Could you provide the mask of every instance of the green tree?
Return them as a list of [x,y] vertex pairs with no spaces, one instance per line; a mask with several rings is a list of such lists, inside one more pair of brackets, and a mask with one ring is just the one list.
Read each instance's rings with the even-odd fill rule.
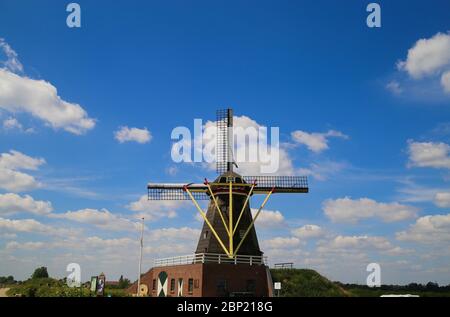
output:
[[31,279],[43,278],[47,278],[49,277],[48,272],[46,267],[40,267],[36,269],[32,275]]
[[13,284],[17,281],[15,281],[13,276],[9,275],[11,276],[0,276],[0,284]]
[[130,280],[126,278],[125,277],[124,279],[122,274],[119,279],[118,287],[119,289],[123,289],[128,288],[131,284]]
[[426,289],[430,291],[434,291],[439,290],[439,284],[435,282],[431,282],[431,281],[426,284]]

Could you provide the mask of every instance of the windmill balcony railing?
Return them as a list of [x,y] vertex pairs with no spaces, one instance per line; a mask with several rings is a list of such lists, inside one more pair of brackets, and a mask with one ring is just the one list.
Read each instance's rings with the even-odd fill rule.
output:
[[195,254],[166,258],[156,259],[154,262],[154,266],[157,267],[172,266],[179,265],[207,263],[228,264],[236,264],[259,265],[267,265],[267,256],[236,255],[235,257],[231,258],[225,254],[205,253],[199,253]]

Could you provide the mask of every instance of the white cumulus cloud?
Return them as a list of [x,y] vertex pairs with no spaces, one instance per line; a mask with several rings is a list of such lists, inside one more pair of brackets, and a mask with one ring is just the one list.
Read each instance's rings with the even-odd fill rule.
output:
[[46,235],[68,236],[72,236],[76,231],[69,229],[50,226],[33,219],[9,219],[0,217],[0,230],[10,231],[13,232],[34,233]]
[[[284,224],[286,222],[285,221],[284,217],[280,211],[275,211],[262,209],[255,223],[255,225],[259,228],[273,228],[278,227]],[[251,210],[253,217],[255,216],[258,209],[256,209],[252,208]]]
[[162,228],[151,230],[148,237],[149,241],[158,241],[165,240],[163,241],[185,240],[196,240],[200,234],[200,230],[198,229],[187,227],[182,227],[178,228]]
[[128,219],[124,218],[112,213],[106,209],[99,210],[95,209],[83,209],[81,210],[73,211],[69,211],[65,213],[61,214],[53,214],[52,217],[65,219],[77,222],[86,224],[90,224],[102,229],[106,230],[119,231],[137,231],[140,227],[140,223],[131,221]]
[[45,163],[45,160],[41,158],[34,158],[12,149],[9,153],[4,153],[0,154],[0,188],[14,192],[18,192],[33,189],[39,187],[40,183],[36,181],[34,177],[28,174],[22,172],[22,170],[37,170],[39,166]]
[[415,217],[418,211],[416,207],[400,204],[396,202],[388,203],[378,202],[368,198],[362,198],[354,200],[348,197],[332,200],[334,199],[325,200],[322,207],[326,216],[334,222],[356,223],[362,219],[373,218],[379,218],[386,222],[393,222],[413,218]]
[[108,239],[102,238],[95,236],[91,237],[88,237],[85,242],[92,248],[119,248],[123,247],[136,245],[137,241],[129,238],[114,238]]
[[330,130],[324,133],[310,133],[298,130],[291,133],[292,139],[298,144],[302,144],[306,146],[309,150],[315,153],[319,153],[329,148],[328,144],[329,138],[334,137],[342,138],[344,139],[348,139],[348,136],[339,131],[334,130]]
[[161,201],[152,200],[148,200],[147,195],[142,195],[140,199],[129,204],[127,207],[129,209],[136,212],[135,218],[139,219],[143,217],[148,221],[154,221],[165,217],[169,218],[173,218],[177,216],[176,210],[184,205],[183,201],[174,201],[166,200],[168,201],[159,200]]
[[32,128],[24,128],[24,127],[21,122],[19,122],[16,118],[10,117],[4,120],[3,121],[3,129],[7,131],[18,130],[16,131],[22,132],[29,133],[33,133],[36,131]]
[[429,38],[419,39],[408,51],[406,60],[397,62],[397,67],[398,69],[406,72],[412,79],[419,79],[427,77],[433,78],[434,77],[441,76],[440,82],[444,92],[449,93],[450,91],[450,33],[440,33],[440,32]]
[[16,129],[22,130],[23,128],[22,124],[16,119],[11,117],[6,119],[3,122],[3,128],[7,130]]
[[444,214],[442,215],[429,215],[422,217],[418,218],[415,223],[410,226],[407,231],[401,231],[396,234],[396,239],[403,241],[411,241],[421,243],[443,243],[447,248],[450,241],[450,214]]
[[77,135],[83,134],[95,126],[95,120],[89,117],[86,111],[78,104],[68,102],[63,100],[58,94],[56,87],[50,83],[43,80],[37,80],[26,77],[19,76],[4,69],[0,69],[0,108],[9,112],[16,113],[25,112],[43,121],[47,125],[55,129],[62,129]]
[[271,239],[265,240],[262,241],[262,246],[263,244],[264,248],[271,249],[288,249],[295,248],[301,245],[301,243],[299,239],[295,237],[276,237]]
[[443,88],[446,93],[450,93],[450,71],[446,71],[448,72],[443,73],[441,77],[441,84]]
[[0,62],[0,65],[3,65],[4,68],[8,69],[13,72],[23,72],[23,66],[19,60],[18,55],[11,47],[3,38],[0,38],[0,49],[2,50],[6,57],[6,61],[4,61]]
[[450,207],[450,192],[437,192],[434,197],[434,203],[438,206],[444,208]]
[[408,74],[415,78],[420,78],[427,75],[430,75],[440,70],[444,67],[450,64],[450,34],[439,33],[428,39],[421,39],[417,41],[413,47],[408,50],[406,61],[400,61],[398,64],[398,68],[408,72]]
[[320,241],[317,250],[320,253],[346,253],[348,252],[353,253],[357,253],[363,251],[367,251],[374,250],[390,255],[400,255],[411,251],[393,245],[387,238],[379,236],[370,236],[366,235],[354,236],[347,236],[339,235],[330,240],[324,240]]
[[[246,116],[233,116],[233,123],[234,127],[233,132],[235,141],[234,145],[233,158],[237,165],[236,172],[245,175],[293,175],[295,172],[292,159],[286,148],[282,144],[278,144],[271,130],[252,119]],[[203,154],[209,169],[215,170],[216,165],[215,161],[216,141],[216,122],[208,121],[204,125],[204,131],[203,135],[198,136],[194,144],[199,146],[194,151],[203,152],[199,145],[204,144]],[[172,149],[172,155],[179,151],[181,144],[175,143]],[[191,141],[186,141],[183,145],[190,146]]]
[[0,168],[14,169],[25,170],[37,170],[41,165],[45,163],[45,160],[42,158],[34,158],[26,155],[16,150],[12,150],[8,153],[4,153],[0,154]]
[[0,48],[6,56],[7,60],[0,63],[0,82],[0,109],[13,113],[26,113],[43,121],[46,125],[56,129],[62,129],[74,134],[82,134],[95,127],[95,120],[89,117],[86,111],[78,104],[65,101],[58,95],[57,88],[47,81],[33,79],[26,76],[17,74],[23,72],[23,67],[19,60],[16,52],[0,37]]
[[118,131],[114,132],[115,139],[120,143],[129,142],[135,142],[143,144],[146,143],[150,142],[152,137],[150,133],[147,129],[148,128],[141,129],[133,127],[131,128],[124,126],[120,127]]
[[39,201],[35,200],[29,195],[22,196],[12,193],[5,194],[0,194],[0,214],[5,215],[15,214],[16,213],[27,212],[38,215],[47,215],[51,213],[53,209],[51,203],[47,201]]
[[413,167],[424,167],[439,168],[443,168],[450,169],[450,147],[448,144],[440,142],[436,143],[430,142],[415,142],[411,140],[408,143],[408,147],[409,161],[408,166]]
[[301,239],[305,239],[318,238],[324,236],[325,233],[323,229],[319,226],[311,224],[308,224],[301,227],[293,229],[291,232],[294,236],[299,238]]

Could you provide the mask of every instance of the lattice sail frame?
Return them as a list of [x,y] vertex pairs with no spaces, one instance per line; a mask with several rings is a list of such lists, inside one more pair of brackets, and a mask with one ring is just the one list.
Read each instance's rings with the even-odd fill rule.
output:
[[216,146],[215,150],[216,166],[216,173],[221,174],[228,171],[232,171],[233,167],[233,150],[234,146],[233,125],[233,109],[221,109],[216,111]]
[[[307,177],[303,176],[242,176],[243,180],[247,183],[257,183],[252,194],[265,194],[274,189],[274,193],[306,193],[309,191]],[[175,183],[148,183],[148,200],[192,200],[185,189],[185,187],[189,188],[191,193],[196,200],[208,200],[211,198],[208,192],[208,187],[203,183],[191,184]],[[216,183],[214,184],[218,185],[221,183]]]
[[191,200],[190,196],[186,193],[185,187],[189,186],[192,194],[196,200],[209,200],[210,198],[206,192],[206,189],[203,184],[148,184],[148,200]]

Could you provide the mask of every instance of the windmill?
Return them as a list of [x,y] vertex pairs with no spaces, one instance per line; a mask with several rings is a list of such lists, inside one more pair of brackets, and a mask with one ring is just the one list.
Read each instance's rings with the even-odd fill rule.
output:
[[[262,253],[259,246],[254,224],[272,194],[289,193],[308,193],[307,177],[303,176],[242,176],[233,171],[233,167],[237,166],[233,159],[234,138],[233,131],[233,110],[229,109],[217,110],[216,127],[216,170],[219,176],[210,183],[206,178],[204,183],[148,183],[148,200],[191,200],[204,220],[203,226],[195,254],[223,254],[230,259],[235,259],[239,256],[254,256],[262,261]],[[253,217],[250,207],[250,198],[254,195],[264,195],[263,201]],[[209,205],[205,212],[199,204],[200,200],[209,200]]]

